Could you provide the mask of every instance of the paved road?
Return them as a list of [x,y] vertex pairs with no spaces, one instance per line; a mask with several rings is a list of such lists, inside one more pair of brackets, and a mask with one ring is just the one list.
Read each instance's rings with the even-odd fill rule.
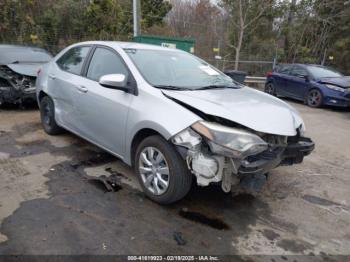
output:
[[[140,191],[132,170],[113,157],[72,134],[50,137],[42,131],[37,110],[33,109],[26,110],[4,109],[0,111],[0,254],[241,254],[273,254],[277,255],[298,254],[349,254],[350,236],[350,112],[327,109],[310,109],[303,105],[288,101],[300,111],[307,125],[307,134],[315,140],[317,147],[313,154],[307,158],[303,164],[291,167],[281,167],[273,171],[263,193],[256,198],[246,195],[233,197],[215,186],[207,188],[194,187],[186,198],[177,204],[167,207],[160,206],[146,199]],[[113,190],[109,193],[103,183],[108,183]]]

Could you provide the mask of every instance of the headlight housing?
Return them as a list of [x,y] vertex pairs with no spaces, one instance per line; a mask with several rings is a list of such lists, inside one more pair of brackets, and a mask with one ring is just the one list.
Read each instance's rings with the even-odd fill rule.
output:
[[224,155],[228,157],[238,158],[242,159],[250,155],[254,155],[266,150],[268,148],[268,144],[258,136],[242,129],[228,127],[215,123],[204,121],[199,121],[191,126],[194,130],[206,138],[210,147],[212,152],[218,154]]
[[329,84],[325,84],[328,88],[336,91],[345,92],[345,89],[335,85]]
[[190,149],[191,149],[198,145],[202,142],[202,138],[200,135],[190,128],[186,128],[186,129],[182,131],[176,135],[172,138],[172,142],[176,145],[182,146],[187,148]]

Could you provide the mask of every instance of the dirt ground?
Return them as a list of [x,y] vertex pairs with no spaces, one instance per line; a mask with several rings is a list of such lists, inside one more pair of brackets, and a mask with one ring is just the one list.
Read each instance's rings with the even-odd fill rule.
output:
[[[235,196],[223,193],[219,187],[200,188],[195,186],[184,200],[168,207],[160,206],[146,199],[140,190],[133,171],[114,157],[69,133],[54,137],[47,136],[42,130],[37,109],[0,109],[0,254],[210,254],[223,255],[228,254],[251,255],[263,254],[284,256],[289,254],[320,255],[350,254],[350,111],[329,109],[311,109],[299,103],[287,101],[301,112],[307,127],[307,133],[316,143],[316,150],[304,160],[303,164],[290,167],[280,167],[271,172],[268,182],[261,195],[255,198],[247,195]],[[112,191],[107,191],[103,181],[109,184]]]

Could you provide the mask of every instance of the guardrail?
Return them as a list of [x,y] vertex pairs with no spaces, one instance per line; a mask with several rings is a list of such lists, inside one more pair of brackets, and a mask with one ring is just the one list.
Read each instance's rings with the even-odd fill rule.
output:
[[258,83],[258,84],[260,83],[265,84],[266,80],[266,77],[260,77],[250,76],[246,76],[245,81],[245,83]]
[[248,86],[262,91],[264,90],[265,83],[266,81],[266,77],[260,77],[250,76],[246,76],[244,83]]

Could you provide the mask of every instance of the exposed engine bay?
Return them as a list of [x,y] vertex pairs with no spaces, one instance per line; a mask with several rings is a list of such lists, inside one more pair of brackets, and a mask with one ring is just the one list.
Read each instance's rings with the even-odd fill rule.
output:
[[35,80],[36,78],[32,76],[24,75],[17,73],[5,65],[0,65],[0,104],[5,103],[20,104],[26,100],[31,100],[35,101]]
[[301,163],[306,155],[310,154],[314,148],[314,144],[309,138],[303,137],[300,133],[302,128],[297,132],[297,136],[291,137],[277,135],[265,134],[242,128],[230,127],[214,122],[200,121],[181,132],[172,138],[172,142],[178,146],[180,152],[186,160],[188,168],[195,175],[198,186],[207,186],[211,183],[221,183],[221,187],[224,192],[233,192],[237,193],[242,192],[253,194],[260,192],[266,181],[268,172],[280,165],[291,165]]

